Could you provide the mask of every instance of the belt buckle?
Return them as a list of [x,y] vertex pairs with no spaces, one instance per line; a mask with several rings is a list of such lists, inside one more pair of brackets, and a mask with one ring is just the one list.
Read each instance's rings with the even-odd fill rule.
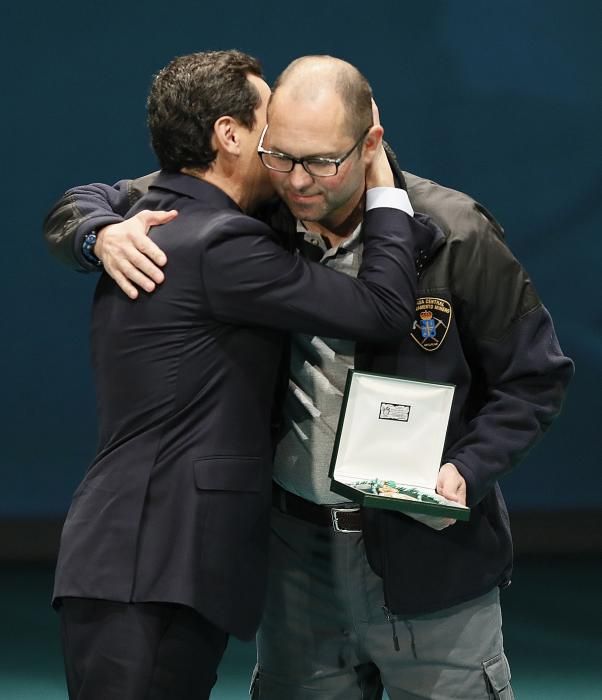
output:
[[348,513],[355,512],[359,512],[360,508],[358,506],[353,508],[331,508],[331,513],[333,529],[337,532],[348,533],[357,533],[361,532],[361,528],[357,530],[345,529],[339,526],[338,519],[338,514],[342,512]]

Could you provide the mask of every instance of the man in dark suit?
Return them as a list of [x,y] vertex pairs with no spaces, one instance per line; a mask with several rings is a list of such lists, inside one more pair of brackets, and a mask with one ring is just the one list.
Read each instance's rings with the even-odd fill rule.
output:
[[[148,102],[149,127],[162,170],[149,191],[130,212],[178,209],[178,218],[151,232],[151,238],[169,257],[169,274],[159,289],[132,302],[105,273],[97,286],[92,315],[92,354],[97,386],[100,436],[97,456],[75,494],[63,531],[53,596],[60,613],[70,698],[113,700],[208,698],[229,633],[248,640],[259,624],[265,587],[273,447],[271,425],[287,331],[370,340],[394,340],[406,335],[413,320],[416,252],[429,245],[433,233],[403,212],[403,197],[379,207],[379,191],[369,190],[364,219],[365,248],[358,280],[286,252],[268,226],[247,215],[273,192],[256,151],[270,93],[255,60],[236,51],[195,54],[174,60],[154,78]],[[382,128],[368,121],[357,124],[351,116],[349,141],[339,156],[328,159],[335,176],[344,177],[347,167],[364,168],[368,186],[393,186],[392,173],[382,153]]]

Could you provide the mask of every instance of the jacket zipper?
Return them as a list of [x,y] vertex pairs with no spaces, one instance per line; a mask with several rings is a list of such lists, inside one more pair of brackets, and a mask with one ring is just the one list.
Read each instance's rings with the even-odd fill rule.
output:
[[[394,615],[390,612],[387,590],[389,577],[388,574],[388,559],[384,555],[381,560],[382,564],[383,578],[383,591],[385,604],[382,608],[386,621],[391,625],[394,649],[398,652],[400,651],[400,646],[395,624],[396,620]],[[417,660],[417,654],[413,626],[410,620],[403,620],[410,637],[411,650],[414,658]],[[386,519],[382,518],[381,534],[383,537],[383,542],[385,542],[386,528]],[[384,552],[384,548],[380,551]]]

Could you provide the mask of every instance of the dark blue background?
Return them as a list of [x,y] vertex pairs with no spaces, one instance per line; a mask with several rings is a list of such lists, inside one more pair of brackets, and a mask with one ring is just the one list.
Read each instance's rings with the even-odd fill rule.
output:
[[599,448],[602,327],[598,269],[601,261],[602,179],[600,130],[602,123],[602,4],[597,0],[573,2],[402,2],[314,2],[204,3],[198,2],[94,3],[68,2],[13,6],[3,12],[2,62],[3,266],[2,362],[3,378],[0,517],[62,514],[95,449],[94,399],[88,363],[87,318],[95,278],[74,273],[51,260],[42,242],[40,221],[60,192],[74,184],[138,176],[156,168],[145,129],[145,98],[152,74],[178,54],[213,48],[239,48],[261,58],[269,81],[293,58],[307,53],[329,53],[353,61],[372,82],[388,137],[404,168],[471,194],[487,206],[505,226],[509,246],[524,263],[554,317],[564,350],[576,361],[577,373],[561,419],[503,486],[512,509],[602,507]]

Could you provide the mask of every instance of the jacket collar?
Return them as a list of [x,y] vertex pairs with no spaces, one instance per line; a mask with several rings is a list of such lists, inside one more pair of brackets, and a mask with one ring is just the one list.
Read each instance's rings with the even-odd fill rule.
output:
[[[286,247],[290,250],[297,248],[307,249],[303,244],[303,236],[297,233],[297,222],[288,209],[281,201],[277,200],[266,205],[256,216],[282,235]],[[430,261],[445,243],[447,238],[446,234],[433,218],[416,210],[413,217],[430,231],[430,243],[428,247],[416,261],[418,270],[421,271]],[[412,193],[410,192],[410,200],[412,201]]]
[[149,189],[163,189],[181,194],[196,200],[200,200],[212,208],[223,209],[232,209],[237,211],[241,211],[240,207],[222,190],[214,185],[198,178],[180,173],[174,173],[163,171],[160,171],[155,180]]

